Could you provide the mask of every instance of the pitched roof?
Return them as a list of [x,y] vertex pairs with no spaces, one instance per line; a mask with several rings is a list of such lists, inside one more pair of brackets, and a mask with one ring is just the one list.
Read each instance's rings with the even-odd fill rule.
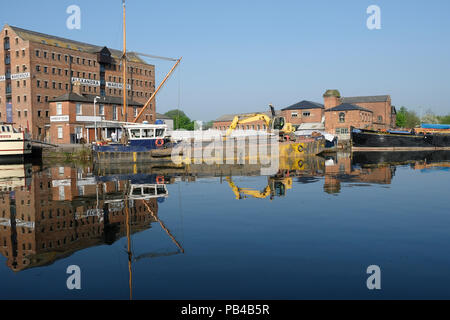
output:
[[341,98],[341,102],[344,103],[354,104],[361,103],[368,103],[381,102],[385,102],[389,100],[391,96],[387,95],[380,95],[378,96],[369,96],[349,97],[345,97]]
[[[17,27],[8,25],[18,36],[24,40],[33,42],[62,48],[66,48],[78,51],[92,53],[97,53],[101,51],[105,46],[98,46],[81,42],[60,37],[41,33],[29,30],[24,29]],[[150,65],[143,60],[135,53],[131,52],[127,52],[128,61]],[[108,48],[110,51],[113,58],[117,59],[121,59],[122,55],[123,55],[122,51]]]
[[[88,94],[82,95],[72,92],[61,95],[61,96],[52,99],[48,102],[65,102],[67,101],[76,102],[93,103],[97,95],[92,95]],[[119,105],[123,105],[123,100],[121,97],[105,96],[96,101],[99,103],[106,104]],[[127,103],[128,106],[133,106],[142,107],[143,104],[132,100],[128,100]]]
[[318,103],[305,100],[302,101],[297,103],[283,109],[282,109],[283,111],[290,110],[309,109],[318,109],[316,108],[324,109],[324,105]]
[[347,103],[343,103],[343,104],[337,106],[329,109],[325,110],[325,112],[334,111],[344,111],[359,110],[367,112],[373,113],[371,110],[361,107],[357,105]]

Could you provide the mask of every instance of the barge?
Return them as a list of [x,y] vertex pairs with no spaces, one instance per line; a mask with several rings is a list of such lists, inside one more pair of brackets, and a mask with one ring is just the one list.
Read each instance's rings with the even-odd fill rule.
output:
[[381,131],[377,131],[362,129],[351,128],[352,151],[422,151],[445,150],[450,150],[450,130],[440,130],[437,132],[433,129],[428,129],[423,127],[407,131],[399,131],[393,130]]

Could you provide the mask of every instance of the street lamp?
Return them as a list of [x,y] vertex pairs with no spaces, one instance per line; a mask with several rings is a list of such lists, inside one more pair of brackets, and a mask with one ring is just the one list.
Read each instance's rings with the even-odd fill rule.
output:
[[97,96],[94,99],[94,114],[95,130],[95,138],[96,142],[98,141],[97,134],[97,129],[96,112],[96,105],[97,101],[101,99],[101,97]]

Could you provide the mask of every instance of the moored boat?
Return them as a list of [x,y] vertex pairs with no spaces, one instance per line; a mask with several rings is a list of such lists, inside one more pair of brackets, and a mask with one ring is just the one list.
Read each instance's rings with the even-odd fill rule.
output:
[[169,157],[173,143],[169,134],[167,125],[163,124],[135,124],[123,126],[125,134],[121,142],[102,143],[93,145],[93,152],[94,160],[98,161],[117,162],[144,162],[153,160],[164,155]]
[[409,131],[397,131],[395,130],[379,131],[351,128],[352,151],[408,151],[431,150],[450,150],[450,132],[441,131],[439,132],[424,131],[419,128]]
[[20,159],[24,157],[32,154],[32,144],[30,135],[24,132],[20,132],[14,128],[11,124],[4,123],[0,123],[0,161],[15,158]]

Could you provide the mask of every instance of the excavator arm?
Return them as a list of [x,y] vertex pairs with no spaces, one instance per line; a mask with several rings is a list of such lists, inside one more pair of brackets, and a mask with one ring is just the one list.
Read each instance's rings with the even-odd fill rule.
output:
[[229,136],[236,128],[239,124],[243,124],[252,122],[257,121],[264,121],[267,127],[269,127],[271,119],[267,115],[263,114],[251,114],[243,116],[239,117],[240,116],[235,116],[226,133],[226,136]]
[[[226,180],[235,195],[236,199],[239,200],[244,198],[248,198],[246,197],[249,196],[256,198],[261,199],[267,198],[271,193],[271,189],[269,185],[263,190],[265,191],[259,191],[246,188],[240,188],[235,185],[231,178],[232,177],[226,177]],[[241,195],[243,194],[244,196]]]

